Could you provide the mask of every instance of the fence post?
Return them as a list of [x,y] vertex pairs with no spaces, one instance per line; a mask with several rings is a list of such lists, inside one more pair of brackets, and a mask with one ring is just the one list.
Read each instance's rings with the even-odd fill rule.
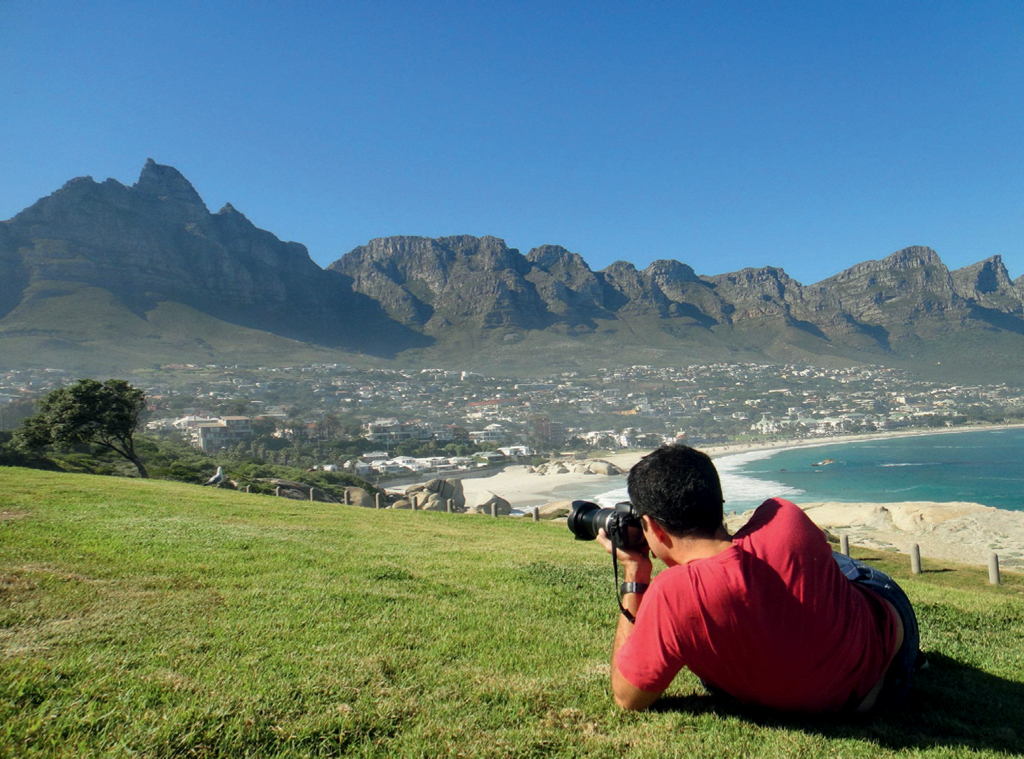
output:
[[532,507],[532,518],[534,522],[539,522],[540,518],[539,513],[539,507]]
[[453,511],[453,500],[451,499],[446,499],[446,512],[448,513],[452,513]]
[[492,502],[491,507],[491,516],[495,518],[498,516],[497,513],[497,504]]
[[344,491],[344,498],[343,500],[345,505],[351,505],[351,501],[349,491],[347,487],[346,487]]
[[911,570],[913,574],[921,574],[922,572],[921,566],[920,549],[917,543],[911,545]]
[[246,493],[250,493],[251,491],[251,487],[250,485],[246,485],[245,490]]
[[840,539],[840,550],[843,555],[849,557],[850,555],[849,543],[849,539],[848,535],[843,534]]
[[311,486],[309,492],[309,499],[310,501],[314,501],[315,488]]
[[380,509],[381,507],[381,494],[379,493],[375,493],[375,509]]
[[996,585],[1000,584],[1000,576],[998,556],[994,551],[989,556],[988,564],[989,574],[989,580],[990,584]]
[[276,486],[275,489],[275,496],[277,496],[279,497],[281,492],[281,488],[280,486]]

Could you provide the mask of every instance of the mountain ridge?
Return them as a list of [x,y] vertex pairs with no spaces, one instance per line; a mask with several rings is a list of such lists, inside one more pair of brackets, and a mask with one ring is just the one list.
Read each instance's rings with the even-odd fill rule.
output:
[[[205,330],[226,336],[223,344],[204,346],[201,358],[246,352],[231,349],[230,325],[245,332],[248,354],[263,332],[282,361],[303,351],[407,363],[451,361],[470,367],[574,366],[607,359],[628,363],[690,363],[711,359],[897,364],[969,374],[987,366],[1002,377],[1024,368],[1024,277],[1013,281],[998,254],[951,272],[932,248],[909,245],[879,260],[865,261],[811,285],[803,285],[778,267],[769,266],[698,276],[691,265],[672,259],[657,259],[642,270],[624,260],[595,271],[580,254],[557,245],[541,245],[523,254],[497,237],[460,235],[437,238],[398,236],[374,238],[321,269],[300,243],[283,241],[261,229],[229,202],[213,214],[182,173],[149,159],[134,185],[78,177],[0,225],[0,348],[12,356],[34,355],[38,360],[101,352],[121,325],[141,356],[189,356],[202,335],[162,339],[167,330],[145,329],[155,311],[185,313]],[[105,337],[89,337],[90,310],[103,313]],[[60,316],[73,301],[83,317],[77,326]]]

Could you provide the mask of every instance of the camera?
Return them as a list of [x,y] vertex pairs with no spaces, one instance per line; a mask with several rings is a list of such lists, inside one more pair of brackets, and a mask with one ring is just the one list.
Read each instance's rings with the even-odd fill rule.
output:
[[574,499],[567,522],[567,526],[577,540],[595,540],[599,531],[602,527],[615,548],[627,551],[646,551],[648,547],[639,516],[634,511],[631,502],[620,502],[613,508],[601,508],[593,502]]

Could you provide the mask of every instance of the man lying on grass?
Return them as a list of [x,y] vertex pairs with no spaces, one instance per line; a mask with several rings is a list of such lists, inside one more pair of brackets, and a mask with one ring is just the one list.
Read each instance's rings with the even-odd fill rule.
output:
[[[916,617],[906,595],[889,576],[831,550],[823,534],[797,506],[779,498],[766,501],[733,537],[723,524],[723,499],[718,473],[706,453],[675,444],[654,451],[630,469],[628,489],[635,513],[639,515],[650,552],[668,567],[651,582],[652,564],[647,551],[617,551],[625,573],[623,608],[614,639],[611,682],[616,703],[630,710],[650,707],[685,665],[714,693],[723,693],[745,703],[794,712],[876,712],[901,706],[912,683],[919,642]],[[612,544],[602,529],[597,538],[610,553]]]

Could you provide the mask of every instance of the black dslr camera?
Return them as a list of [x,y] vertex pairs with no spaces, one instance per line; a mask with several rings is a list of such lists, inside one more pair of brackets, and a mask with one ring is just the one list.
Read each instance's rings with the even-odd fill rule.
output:
[[647,551],[648,545],[642,527],[640,518],[634,511],[631,502],[620,502],[613,508],[601,508],[592,502],[574,499],[567,522],[567,526],[577,540],[594,540],[602,527],[615,548],[627,551]]

